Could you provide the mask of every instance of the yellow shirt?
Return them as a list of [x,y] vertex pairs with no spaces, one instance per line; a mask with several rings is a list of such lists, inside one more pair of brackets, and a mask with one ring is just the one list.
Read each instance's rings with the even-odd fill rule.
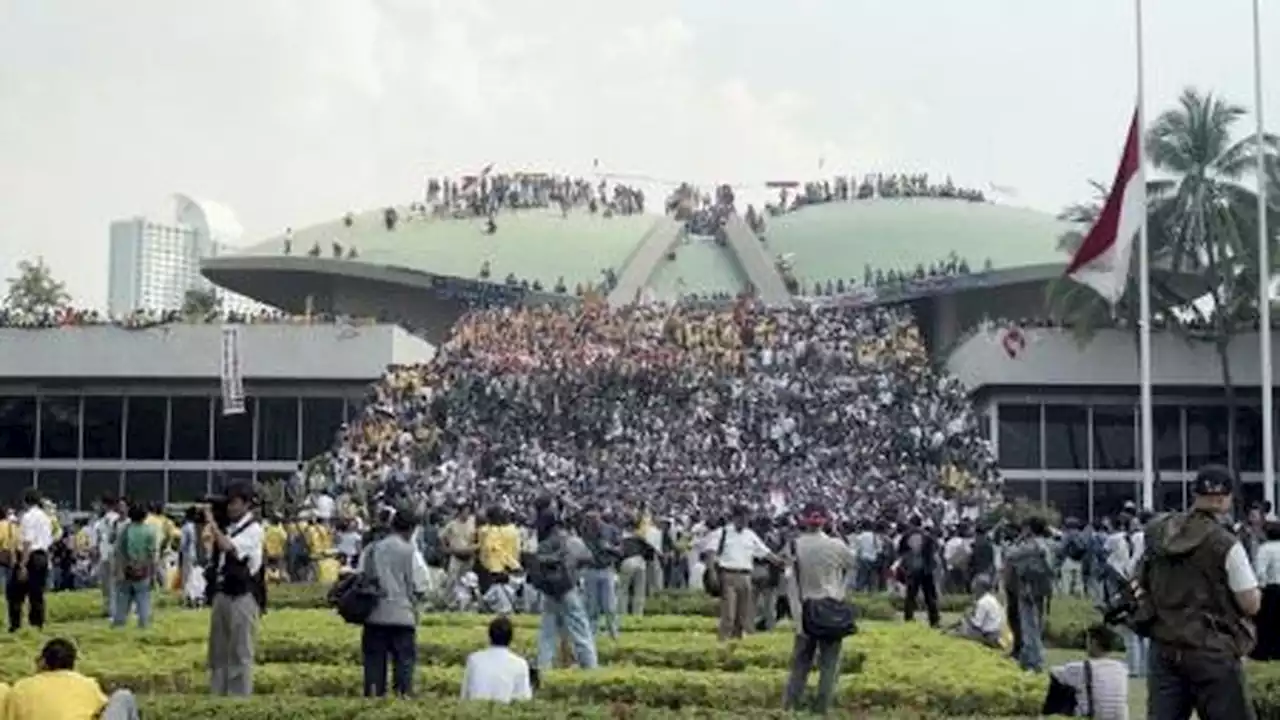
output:
[[275,522],[267,525],[264,531],[264,551],[267,558],[272,559],[278,559],[283,557],[287,538],[287,534],[284,528]]
[[15,522],[7,520],[0,520],[0,550],[7,550],[15,552],[19,549],[19,536],[17,524]]
[[326,528],[317,524],[311,524],[304,527],[303,532],[307,545],[312,557],[318,557],[330,548],[329,536]]
[[515,525],[509,524],[500,526],[484,526],[478,529],[478,560],[481,566],[492,573],[511,572],[520,569],[520,535]]
[[96,720],[108,700],[97,681],[73,671],[54,671],[37,673],[14,684],[5,698],[3,720]]
[[74,534],[74,547],[77,552],[86,552],[90,550],[92,546],[91,538],[87,528],[83,527]]

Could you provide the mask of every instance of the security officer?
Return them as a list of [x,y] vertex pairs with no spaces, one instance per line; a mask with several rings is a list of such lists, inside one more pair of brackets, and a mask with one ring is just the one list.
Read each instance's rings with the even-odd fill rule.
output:
[[1154,720],[1187,720],[1193,709],[1201,720],[1251,720],[1255,717],[1240,659],[1250,652],[1255,638],[1251,619],[1259,610],[1261,599],[1258,583],[1242,544],[1221,522],[1232,509],[1233,472],[1222,466],[1206,466],[1199,471],[1191,486],[1195,501],[1189,510],[1160,517],[1147,527],[1145,543],[1146,551],[1136,573],[1138,604],[1135,628],[1152,639],[1148,685],[1148,717]]

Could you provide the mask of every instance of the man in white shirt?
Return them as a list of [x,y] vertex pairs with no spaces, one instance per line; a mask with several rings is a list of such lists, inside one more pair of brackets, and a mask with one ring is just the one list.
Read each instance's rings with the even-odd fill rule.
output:
[[981,574],[973,580],[973,591],[977,599],[970,613],[963,617],[953,631],[957,635],[980,642],[992,648],[999,648],[1006,620],[1006,612],[993,592],[991,579]]
[[782,566],[782,562],[748,525],[749,512],[745,506],[735,506],[732,520],[719,529],[707,535],[698,550],[701,554],[710,556],[707,562],[717,568],[720,582],[720,592],[718,636],[722,640],[741,639],[753,623],[756,608],[751,580],[751,574],[755,560],[760,559]]
[[103,597],[103,616],[110,618],[114,617],[114,612],[116,595],[116,575],[113,571],[112,563],[117,532],[124,516],[120,509],[124,503],[123,499],[117,499],[115,495],[108,493],[102,497],[102,514],[92,525],[93,544],[95,555],[95,570]]
[[1110,631],[1105,626],[1095,625],[1086,631],[1088,660],[1069,662],[1050,670],[1051,677],[1073,689],[1076,695],[1075,716],[1091,717],[1095,720],[1129,720],[1128,701],[1129,679],[1126,665],[1118,660],[1108,658],[1107,653],[1110,647]]
[[226,490],[228,524],[221,528],[211,508],[205,508],[205,522],[212,532],[213,545],[214,581],[208,649],[211,691],[215,695],[252,695],[254,644],[257,623],[261,612],[262,573],[264,530],[251,511],[254,489],[248,481],[233,481]]
[[507,617],[499,616],[490,623],[488,630],[491,647],[473,653],[468,657],[460,696],[464,700],[477,700],[504,703],[532,699],[532,686],[530,680],[530,669],[527,661],[509,649],[513,636],[513,626]]
[[23,603],[27,602],[29,624],[38,630],[42,629],[45,623],[45,593],[48,583],[49,553],[54,541],[52,520],[40,506],[40,494],[32,487],[24,495],[24,510],[19,517],[19,547],[12,577],[5,589],[8,610],[9,632],[14,634],[21,626]]

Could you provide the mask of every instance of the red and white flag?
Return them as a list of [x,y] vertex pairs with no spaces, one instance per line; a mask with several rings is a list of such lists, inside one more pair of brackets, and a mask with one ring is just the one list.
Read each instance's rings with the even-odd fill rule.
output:
[[1094,289],[1113,305],[1123,296],[1127,283],[1134,240],[1146,218],[1146,197],[1142,169],[1142,144],[1138,116],[1135,111],[1130,127],[1122,158],[1105,204],[1096,222],[1073,257],[1065,272],[1067,276]]

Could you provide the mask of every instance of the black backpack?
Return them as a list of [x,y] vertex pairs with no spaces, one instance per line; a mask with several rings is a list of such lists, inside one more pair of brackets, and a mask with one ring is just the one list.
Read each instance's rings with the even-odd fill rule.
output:
[[569,593],[576,586],[569,565],[568,551],[563,538],[553,537],[540,542],[531,566],[527,569],[528,579],[533,587],[550,598],[560,598]]
[[374,557],[377,546],[371,546],[366,554],[364,567],[361,571],[349,573],[341,577],[330,590],[327,598],[330,605],[334,607],[345,622],[356,625],[364,625],[376,608],[384,594],[377,577]]
[[1067,536],[1064,548],[1064,553],[1066,557],[1074,561],[1079,562],[1083,561],[1088,553],[1088,546],[1084,537],[1078,532],[1072,532]]

